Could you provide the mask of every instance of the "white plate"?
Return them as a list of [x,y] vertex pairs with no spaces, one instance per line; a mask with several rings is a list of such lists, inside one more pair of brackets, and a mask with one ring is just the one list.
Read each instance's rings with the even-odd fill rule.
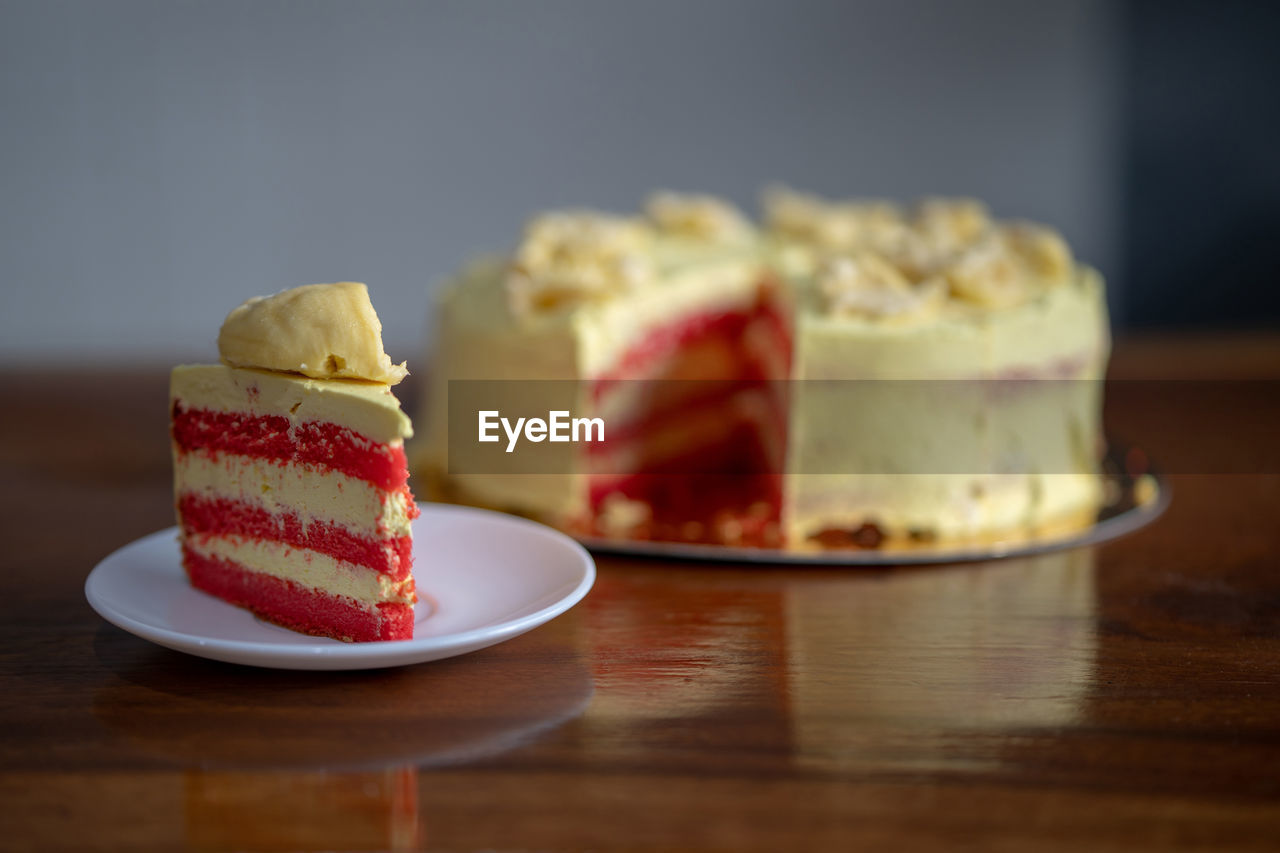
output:
[[190,587],[181,565],[176,527],[148,535],[114,552],[95,567],[84,584],[88,602],[104,619],[137,636],[172,649],[215,660],[272,668],[316,670],[370,669],[419,663],[468,653],[512,638],[559,616],[583,598],[594,583],[595,565],[585,549],[567,536],[530,521],[484,510],[420,503],[421,516],[413,522],[415,575],[419,591],[414,640],[352,644],[300,634],[259,620],[250,613]]

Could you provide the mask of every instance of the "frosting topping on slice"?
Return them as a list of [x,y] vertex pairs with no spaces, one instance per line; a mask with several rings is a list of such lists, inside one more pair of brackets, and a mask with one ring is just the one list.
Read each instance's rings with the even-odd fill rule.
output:
[[218,344],[222,362],[234,367],[248,367],[301,374],[316,379],[357,379],[393,385],[401,381],[408,373],[404,363],[393,364],[383,348],[381,324],[371,304],[366,285],[355,281],[301,286],[269,296],[252,298],[230,312],[219,333]]

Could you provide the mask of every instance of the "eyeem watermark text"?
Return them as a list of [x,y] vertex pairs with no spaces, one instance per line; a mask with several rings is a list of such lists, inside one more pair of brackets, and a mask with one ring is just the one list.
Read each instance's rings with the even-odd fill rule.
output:
[[499,425],[507,438],[506,452],[511,454],[521,437],[535,443],[544,441],[557,442],[595,442],[604,440],[604,422],[602,418],[573,418],[568,410],[555,410],[548,412],[547,419],[518,417],[513,424],[510,419],[501,416],[498,410],[480,410],[478,414],[478,441],[491,443],[500,441]]

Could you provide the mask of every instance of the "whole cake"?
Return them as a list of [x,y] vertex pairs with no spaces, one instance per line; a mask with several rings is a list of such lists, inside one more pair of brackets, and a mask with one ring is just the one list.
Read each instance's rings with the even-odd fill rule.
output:
[[[784,189],[767,194],[762,228],[722,201],[704,196],[657,194],[635,218],[569,210],[535,217],[511,255],[479,261],[444,288],[438,301],[426,438],[414,461],[438,496],[530,515],[582,535],[795,548],[891,547],[1034,537],[1092,521],[1102,498],[1099,382],[1110,350],[1103,284],[1097,272],[1076,262],[1060,235],[1041,225],[993,220],[981,202],[931,198],[909,208],[886,202],[834,202]],[[604,434],[555,444],[540,442],[555,412]],[[543,423],[532,432],[509,431],[517,416]]]
[[390,388],[407,374],[403,365],[393,365],[383,349],[380,326],[364,284],[345,282],[301,287],[246,302],[230,313],[219,334],[220,364],[180,366],[172,371],[170,393],[175,499],[184,568],[193,586],[292,630],[349,641],[409,639],[413,636],[415,592],[410,522],[419,513],[409,488],[404,440],[412,435],[411,425]]

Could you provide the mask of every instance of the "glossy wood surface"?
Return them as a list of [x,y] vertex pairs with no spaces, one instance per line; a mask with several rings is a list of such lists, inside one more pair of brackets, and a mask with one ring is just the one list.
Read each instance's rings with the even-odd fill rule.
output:
[[601,557],[594,592],[571,612],[516,640],[464,657],[395,670],[360,673],[292,673],[213,663],[153,646],[103,622],[85,603],[82,587],[90,568],[112,549],[172,523],[163,368],[5,374],[0,452],[0,849],[169,850],[653,850],[1277,850],[1280,838],[1280,466],[1268,452],[1280,425],[1280,338],[1148,339],[1120,344],[1112,373],[1118,380],[1196,379],[1213,403],[1200,406],[1157,385],[1117,385],[1107,413],[1112,432],[1141,443],[1173,475],[1174,503],[1156,524],[1111,544],[1024,559],[912,569],[746,567]]

